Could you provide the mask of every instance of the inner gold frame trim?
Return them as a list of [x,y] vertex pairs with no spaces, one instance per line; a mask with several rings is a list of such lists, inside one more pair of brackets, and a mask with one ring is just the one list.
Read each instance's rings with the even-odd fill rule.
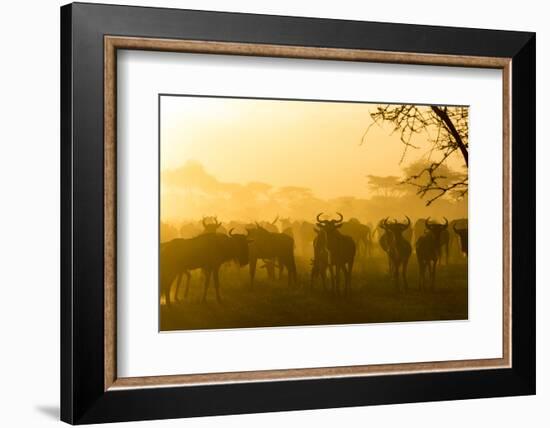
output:
[[[104,390],[117,389],[227,383],[348,377],[413,373],[506,368],[511,367],[511,327],[511,209],[511,58],[446,55],[295,46],[148,38],[105,36],[104,41]],[[253,56],[409,64],[452,66],[501,69],[503,74],[503,283],[503,320],[502,327],[503,341],[502,358],[373,365],[273,370],[123,378],[117,377],[116,356],[116,168],[116,115],[117,49]]]

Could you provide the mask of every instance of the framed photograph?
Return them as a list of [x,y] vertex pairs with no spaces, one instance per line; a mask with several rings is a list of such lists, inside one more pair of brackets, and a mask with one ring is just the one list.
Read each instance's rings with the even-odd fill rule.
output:
[[535,37],[533,33],[75,3],[61,7],[61,420],[75,424],[535,394]]

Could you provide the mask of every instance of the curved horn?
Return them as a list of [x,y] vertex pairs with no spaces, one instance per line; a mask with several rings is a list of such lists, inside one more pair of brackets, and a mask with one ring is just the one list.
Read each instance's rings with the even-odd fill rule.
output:
[[384,228],[387,227],[387,224],[389,217],[385,217],[387,218],[383,219],[382,225]]
[[222,225],[222,223],[218,221],[217,216],[214,216],[214,222],[217,227],[218,227]]
[[232,232],[233,232],[234,228],[231,228],[228,233],[229,236],[232,237],[234,236]]
[[275,225],[275,223],[279,220],[279,216],[278,214],[274,220],[273,220],[271,224],[274,225]]
[[405,216],[407,220],[407,225],[405,226],[404,224],[405,228],[408,228],[410,226],[411,222],[410,218],[407,216]]
[[445,221],[445,222],[444,226],[447,227],[448,227],[448,225],[449,223],[447,218],[445,217],[443,217]]
[[339,223],[341,223],[342,222],[344,218],[342,214],[338,212],[336,213],[340,218],[334,222]]
[[323,214],[323,212],[322,212],[317,215],[316,220],[319,223],[323,224],[327,221],[325,220],[321,220],[320,218]]
[[207,217],[203,217],[202,220],[202,224],[205,229],[207,227],[206,218]]
[[431,217],[427,217],[425,220],[425,228],[427,229],[431,229],[431,226],[429,222],[430,218]]

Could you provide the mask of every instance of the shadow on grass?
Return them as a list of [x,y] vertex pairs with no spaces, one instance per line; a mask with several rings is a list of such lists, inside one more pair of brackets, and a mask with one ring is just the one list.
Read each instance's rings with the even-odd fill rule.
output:
[[384,259],[366,261],[354,269],[351,296],[335,295],[329,290],[324,290],[320,282],[311,287],[306,263],[299,266],[298,286],[288,286],[285,278],[274,280],[267,279],[264,273],[258,274],[253,288],[250,288],[247,269],[238,269],[226,265],[220,273],[222,303],[216,301],[213,286],[209,290],[206,302],[201,302],[203,287],[200,272],[194,273],[188,298],[179,300],[170,306],[161,305],[161,330],[185,330],[322,325],[420,321],[463,320],[468,318],[467,264],[463,262],[438,267],[436,288],[432,290],[418,290],[418,271],[415,263],[411,263],[408,273],[409,287],[398,292],[388,275]]

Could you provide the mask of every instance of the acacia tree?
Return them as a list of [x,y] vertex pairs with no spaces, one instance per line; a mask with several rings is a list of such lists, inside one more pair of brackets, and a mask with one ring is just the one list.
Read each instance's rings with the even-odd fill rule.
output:
[[392,197],[399,196],[398,191],[398,187],[401,182],[400,177],[396,176],[383,176],[367,175],[368,181],[368,187],[371,193],[379,196],[388,197]]
[[[366,131],[362,141],[364,141],[372,125],[386,123],[393,125],[393,132],[399,132],[401,142],[405,145],[400,163],[403,161],[409,149],[419,149],[414,143],[414,137],[418,134],[424,134],[431,145],[429,152],[428,161],[422,169],[407,176],[402,182],[416,187],[418,195],[422,198],[427,197],[427,206],[445,195],[451,195],[458,198],[464,197],[468,190],[468,107],[398,105],[385,105],[370,113],[373,122]],[[456,152],[463,158],[465,173],[453,172],[451,177],[445,164],[448,158]]]

